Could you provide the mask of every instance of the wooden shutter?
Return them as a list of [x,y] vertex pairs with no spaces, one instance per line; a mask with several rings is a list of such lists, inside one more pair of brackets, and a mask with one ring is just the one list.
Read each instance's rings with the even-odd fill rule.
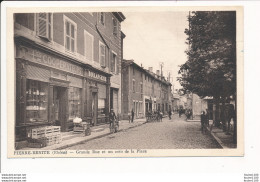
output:
[[90,34],[86,33],[85,34],[85,47],[86,45],[85,50],[85,55],[87,60],[89,61],[93,61],[93,38]]
[[47,24],[48,24],[47,19],[47,13],[39,13],[38,16],[38,35],[45,38],[48,38],[47,31],[48,33]]
[[116,68],[116,74],[119,74],[120,70],[119,71],[120,67],[120,63],[119,59],[120,61],[119,57],[116,56],[116,64],[115,62],[116,66],[115,64]]
[[113,60],[113,53],[114,52],[110,51],[110,65],[109,63],[110,72],[112,72],[112,68]]
[[105,46],[104,45],[100,45],[100,62],[101,66],[105,66],[105,51],[106,53]]

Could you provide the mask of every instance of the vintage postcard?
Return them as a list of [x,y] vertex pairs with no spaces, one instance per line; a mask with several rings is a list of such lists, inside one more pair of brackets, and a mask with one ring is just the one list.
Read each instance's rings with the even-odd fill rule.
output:
[[243,7],[228,6],[189,7],[179,6],[166,7],[99,7],[61,8],[57,7],[7,8],[7,84],[7,88],[8,158],[63,157],[153,157],[176,156],[244,156],[243,73]]

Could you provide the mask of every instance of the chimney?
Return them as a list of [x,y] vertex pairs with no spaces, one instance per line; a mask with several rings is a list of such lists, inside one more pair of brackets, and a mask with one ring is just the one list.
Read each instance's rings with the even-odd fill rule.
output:
[[151,72],[153,72],[153,67],[148,67],[149,72],[153,73]]
[[160,76],[160,70],[156,70],[156,75]]

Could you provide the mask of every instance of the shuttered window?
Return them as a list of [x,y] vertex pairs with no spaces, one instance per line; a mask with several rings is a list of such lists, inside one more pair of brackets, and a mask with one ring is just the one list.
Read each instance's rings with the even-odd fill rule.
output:
[[99,42],[99,58],[100,64],[102,67],[106,67],[105,60],[107,59],[105,58],[106,52],[106,47],[103,43]]
[[115,18],[111,19],[113,20],[113,35],[117,36],[118,34],[118,24],[116,19]]
[[77,27],[76,23],[71,20],[65,16],[64,17],[64,27],[65,31],[63,32],[65,32],[64,36],[65,42],[65,46],[66,50],[73,52],[76,52],[76,37]]
[[101,12],[100,15],[100,23],[103,25],[105,25],[105,16],[104,12]]
[[37,32],[39,37],[49,40],[52,40],[52,13],[38,13],[37,16]]
[[117,36],[117,21],[114,17],[113,19],[113,35],[116,36]]
[[111,72],[116,73],[116,64],[117,60],[116,55],[115,53],[112,53],[111,64]]
[[86,30],[84,33],[85,41],[85,49],[84,47],[86,59],[89,61],[93,61],[93,49],[94,45],[92,44],[94,44],[94,40],[93,35],[89,34]]

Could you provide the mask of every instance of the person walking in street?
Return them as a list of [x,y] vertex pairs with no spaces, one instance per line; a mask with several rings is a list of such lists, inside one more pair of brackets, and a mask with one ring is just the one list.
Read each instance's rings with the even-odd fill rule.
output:
[[180,118],[182,113],[182,109],[180,107],[179,112],[179,118]]
[[206,129],[205,126],[206,128],[205,123],[206,121],[205,120],[206,118],[205,111],[202,111],[201,118],[201,130],[202,134],[206,133]]
[[206,127],[209,127],[209,111],[210,110],[206,109],[205,120]]
[[133,108],[131,112],[132,118],[132,124],[134,120],[134,113],[135,115]]
[[159,111],[159,119],[161,123],[162,121],[163,115],[162,111]]
[[171,120],[172,113],[170,109],[168,115],[169,113],[169,120]]
[[128,118],[130,124],[131,122],[131,112],[129,110],[128,114]]
[[109,116],[110,125],[110,129],[113,129],[115,125],[116,117],[115,113],[112,108],[111,108]]

